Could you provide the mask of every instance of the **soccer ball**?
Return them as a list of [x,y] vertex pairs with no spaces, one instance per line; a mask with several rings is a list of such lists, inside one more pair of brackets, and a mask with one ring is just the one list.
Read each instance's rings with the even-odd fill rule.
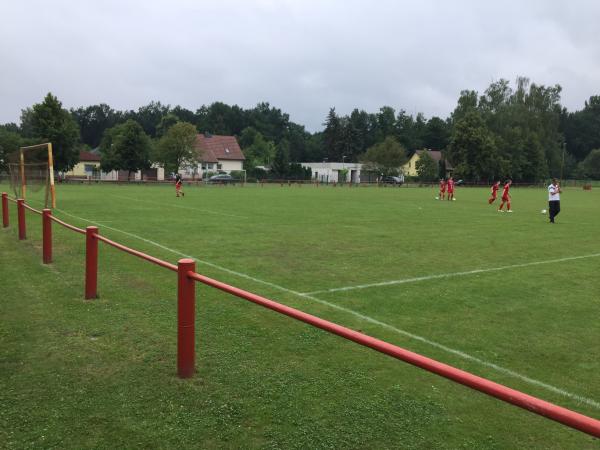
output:
[[541,214],[546,214],[547,212],[547,210],[546,209],[542,209],[541,212]]
[[435,197],[436,200],[439,200],[439,197]]

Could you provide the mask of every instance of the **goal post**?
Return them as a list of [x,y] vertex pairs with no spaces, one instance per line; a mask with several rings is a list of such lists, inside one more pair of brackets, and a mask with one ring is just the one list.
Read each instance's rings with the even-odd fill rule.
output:
[[47,207],[48,197],[52,208],[56,208],[56,196],[54,175],[52,143],[51,142],[28,146],[20,147],[16,158],[12,158],[14,162],[9,164],[11,175],[11,182],[15,194],[26,200],[27,196],[27,191],[32,189],[36,186],[43,186],[45,190],[45,202]]

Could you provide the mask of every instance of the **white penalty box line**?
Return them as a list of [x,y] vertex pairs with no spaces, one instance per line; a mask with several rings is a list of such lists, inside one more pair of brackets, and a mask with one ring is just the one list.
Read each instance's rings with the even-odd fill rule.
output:
[[[309,293],[301,293],[270,282],[259,279],[246,274],[229,269],[210,262],[199,259],[132,233],[108,226],[103,222],[94,221],[71,214],[55,207],[55,210],[78,220],[100,226],[131,237],[181,257],[193,259],[197,262],[213,268],[275,289],[287,293],[319,303],[326,306],[346,313],[365,321],[420,342],[467,360],[492,369],[498,372],[520,380],[528,384],[542,388],[546,390],[600,410],[600,403],[592,399],[578,395],[526,376],[519,373],[452,348],[409,332],[342,306],[320,299]],[[524,264],[524,266],[586,258],[600,256],[600,254],[588,255],[576,257],[562,258],[558,260],[537,262]],[[485,269],[490,272],[493,269]],[[522,265],[510,266],[517,267]]]
[[526,267],[564,262],[569,261],[583,259],[599,257],[600,253],[546,260],[525,263],[503,266],[491,268],[477,269],[469,271],[435,274],[424,276],[365,284],[341,287],[314,291],[310,292],[302,293],[302,295],[312,295],[341,292],[355,290],[366,289],[376,287],[380,287],[411,283],[439,279],[472,275],[483,273],[493,272]]

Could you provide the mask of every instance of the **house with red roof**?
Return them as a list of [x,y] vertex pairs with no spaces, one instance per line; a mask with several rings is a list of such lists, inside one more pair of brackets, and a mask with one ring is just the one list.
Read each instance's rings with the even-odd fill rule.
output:
[[180,171],[184,178],[201,178],[202,174],[224,172],[239,171],[243,170],[243,165],[245,157],[235,137],[236,136],[214,135],[205,132],[204,134],[198,134],[194,145],[198,155],[198,166]]
[[235,136],[214,135],[207,133],[196,135],[195,146],[198,152],[202,170],[212,172],[223,171],[227,172],[239,170],[243,170],[243,165],[245,157],[239,145]]

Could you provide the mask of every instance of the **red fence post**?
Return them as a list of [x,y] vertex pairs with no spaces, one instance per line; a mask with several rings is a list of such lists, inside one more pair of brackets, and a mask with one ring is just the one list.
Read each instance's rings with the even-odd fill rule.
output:
[[195,272],[195,261],[191,259],[185,258],[178,261],[178,328],[177,351],[177,362],[178,376],[181,378],[188,378],[192,377],[195,371],[195,281],[187,276],[188,272]]
[[24,199],[17,199],[18,221],[18,232],[19,240],[26,240],[26,227],[25,216]]
[[2,195],[2,209],[3,223],[3,227],[5,228],[9,226],[9,218],[8,201],[8,197],[7,193],[3,192]]
[[93,299],[98,298],[97,291],[98,252],[98,240],[96,237],[98,233],[98,227],[94,226],[88,226],[86,229],[86,260],[85,283],[85,299]]
[[51,209],[43,209],[42,214],[43,238],[43,263],[48,264],[52,262],[52,232]]

